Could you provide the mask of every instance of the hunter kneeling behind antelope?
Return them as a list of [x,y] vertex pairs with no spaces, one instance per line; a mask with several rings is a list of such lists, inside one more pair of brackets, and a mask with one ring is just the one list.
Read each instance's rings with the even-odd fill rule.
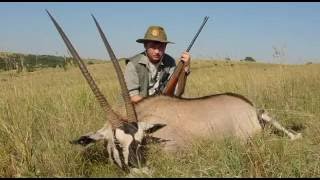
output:
[[135,167],[141,168],[145,161],[144,150],[147,144],[151,142],[161,143],[165,151],[174,152],[186,147],[192,142],[193,138],[210,137],[214,138],[223,137],[237,137],[244,141],[255,134],[261,132],[265,123],[269,123],[286,134],[293,140],[301,137],[301,134],[295,134],[287,130],[276,121],[270,118],[265,111],[256,109],[250,101],[241,95],[233,93],[224,93],[195,98],[185,98],[160,95],[147,97],[135,104],[131,102],[128,90],[126,86],[125,80],[117,59],[98,23],[92,15],[101,37],[106,47],[115,68],[120,84],[126,108],[127,117],[123,117],[114,111],[106,99],[97,86],[82,60],[61,28],[48,11],[47,12],[75,60],[76,60],[82,73],[100,104],[106,113],[106,122],[102,128],[95,132],[86,134],[71,142],[75,144],[80,144],[84,146],[102,140],[106,141],[109,158],[117,165],[124,170],[128,172]]

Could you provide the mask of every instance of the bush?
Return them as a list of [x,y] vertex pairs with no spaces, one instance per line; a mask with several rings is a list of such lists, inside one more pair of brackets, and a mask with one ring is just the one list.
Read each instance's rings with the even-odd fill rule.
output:
[[251,62],[255,62],[257,61],[253,58],[251,57],[247,57],[243,60],[239,60],[242,61],[247,61]]
[[90,61],[86,64],[90,65],[94,64],[94,62]]

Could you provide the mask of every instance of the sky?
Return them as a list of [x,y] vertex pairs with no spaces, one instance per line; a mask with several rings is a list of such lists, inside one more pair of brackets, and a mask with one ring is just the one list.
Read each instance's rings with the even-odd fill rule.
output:
[[[59,55],[59,56],[68,55],[66,47],[44,9],[48,9],[67,35],[82,58],[110,59],[95,26],[91,13],[96,17],[117,57],[129,57],[143,51],[143,44],[137,43],[136,39],[143,38],[148,26],[157,25],[164,27],[169,41],[176,42],[167,46],[166,52],[175,58],[179,57],[182,52],[186,50],[189,44],[199,28],[205,16],[210,17],[190,51],[192,58],[210,59],[208,58],[221,59],[228,58],[239,60],[249,56],[260,62],[273,63],[300,64],[308,62],[320,63],[320,2],[314,2],[305,3],[299,2],[180,2],[44,2],[0,2],[0,51],[36,54]],[[275,50],[282,52],[280,56],[274,58]]]

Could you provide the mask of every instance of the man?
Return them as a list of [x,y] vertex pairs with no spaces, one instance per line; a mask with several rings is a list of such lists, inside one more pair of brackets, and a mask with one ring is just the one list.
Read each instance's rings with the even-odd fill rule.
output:
[[[150,26],[147,30],[143,39],[136,40],[136,42],[144,44],[145,51],[134,56],[126,60],[127,65],[125,72],[125,79],[129,92],[132,102],[137,103],[145,97],[154,95],[160,93],[163,89],[174,71],[176,65],[175,61],[172,57],[165,53],[166,48],[167,44],[173,42],[167,41],[167,37],[165,31],[162,27],[158,26]],[[189,52],[183,52],[181,55],[180,60],[184,61],[184,75],[179,79],[179,83],[181,87],[176,86],[175,91],[175,96],[180,96],[183,94],[185,85],[186,77],[190,72],[189,69],[190,60],[191,58]]]

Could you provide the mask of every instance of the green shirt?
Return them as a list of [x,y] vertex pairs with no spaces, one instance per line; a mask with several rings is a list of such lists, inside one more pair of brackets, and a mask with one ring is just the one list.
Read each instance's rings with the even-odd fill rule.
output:
[[157,64],[152,64],[147,57],[144,51],[132,57],[127,60],[127,64],[125,72],[125,79],[129,92],[130,96],[139,95],[143,97],[149,96],[155,94],[159,88],[160,84],[164,81],[164,85],[172,74],[176,66],[175,60],[167,54],[165,54],[162,60]]

